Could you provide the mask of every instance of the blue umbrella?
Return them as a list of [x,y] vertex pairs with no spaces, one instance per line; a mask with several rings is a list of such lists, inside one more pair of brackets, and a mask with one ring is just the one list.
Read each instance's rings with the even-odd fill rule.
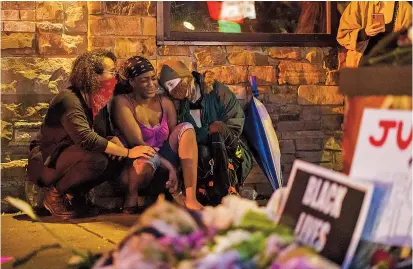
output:
[[280,188],[283,184],[281,170],[281,163],[280,158],[281,156],[278,139],[274,129],[272,125],[272,121],[264,105],[257,99],[259,95],[255,76],[251,76],[250,79],[253,95],[249,103],[244,126],[244,131],[249,143],[249,145],[257,162],[270,182],[274,190]]

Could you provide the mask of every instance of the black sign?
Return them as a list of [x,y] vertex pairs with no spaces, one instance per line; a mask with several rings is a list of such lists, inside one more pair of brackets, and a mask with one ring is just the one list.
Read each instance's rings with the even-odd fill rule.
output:
[[279,223],[288,226],[294,230],[296,241],[312,247],[321,255],[341,266],[347,267],[350,262],[358,243],[370,203],[372,186],[368,184],[362,184],[348,179],[345,175],[314,165],[297,160],[294,164],[291,176],[288,185],[288,195],[282,208]]

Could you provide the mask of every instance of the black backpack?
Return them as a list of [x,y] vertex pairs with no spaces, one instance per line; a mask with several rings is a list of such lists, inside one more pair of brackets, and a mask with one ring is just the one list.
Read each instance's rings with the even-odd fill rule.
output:
[[210,135],[209,134],[208,145],[199,145],[198,148],[199,151],[198,156],[198,178],[197,195],[198,201],[204,205],[210,205],[215,206],[221,203],[222,198],[229,194],[233,194],[238,195],[239,188],[248,174],[252,167],[252,156],[250,156],[248,150],[244,150],[243,146],[245,146],[241,140],[237,141],[232,148],[227,148],[222,135],[218,133],[214,133]]

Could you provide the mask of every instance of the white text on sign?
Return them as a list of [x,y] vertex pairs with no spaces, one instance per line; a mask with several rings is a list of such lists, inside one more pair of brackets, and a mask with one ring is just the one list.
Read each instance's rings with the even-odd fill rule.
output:
[[[340,217],[343,201],[347,192],[347,188],[345,186],[341,186],[336,183],[327,181],[312,175],[309,179],[302,201],[302,204],[336,219]],[[322,220],[307,213],[301,212],[298,222],[295,229],[295,234],[298,240],[306,244],[314,247],[319,253],[323,249],[327,240],[328,233],[330,232],[331,226],[329,222]]]

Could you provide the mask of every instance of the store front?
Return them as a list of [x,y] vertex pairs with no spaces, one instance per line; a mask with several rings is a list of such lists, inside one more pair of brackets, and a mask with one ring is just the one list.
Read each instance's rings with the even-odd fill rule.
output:
[[[68,2],[18,1],[2,1],[1,6],[2,55],[1,96],[2,148],[1,153],[1,208],[3,213],[20,213],[3,216],[9,227],[2,228],[2,237],[12,246],[2,253],[2,262],[28,262],[16,258],[15,241],[27,240],[27,233],[11,234],[11,226],[19,228],[31,218],[52,225],[68,225],[97,236],[104,241],[89,248],[86,234],[79,250],[64,247],[79,239],[56,239],[64,250],[76,254],[72,261],[80,268],[358,268],[411,268],[412,249],[411,230],[411,149],[412,131],[411,2],[295,1],[75,1]],[[103,214],[103,226],[98,218],[54,223],[57,215],[43,200],[53,186],[39,186],[28,180],[28,165],[33,155],[34,141],[40,130],[54,98],[70,85],[70,75],[77,56],[99,49],[110,51],[117,59],[109,73],[119,81],[132,56],[146,57],[145,68],[153,67],[159,95],[174,96],[165,82],[181,83],[198,72],[205,81],[218,81],[228,87],[232,94],[218,96],[216,110],[225,112],[219,121],[226,122],[226,115],[242,115],[242,145],[251,150],[254,161],[244,182],[225,187],[225,193],[214,206],[199,212],[189,211],[167,200],[177,200],[175,195],[140,194],[135,206],[143,209],[138,218],[132,219],[119,214],[126,206],[122,187],[107,181],[87,192],[84,197],[102,212],[114,214]],[[212,171],[202,188],[195,184],[196,195],[208,193],[216,186],[215,177],[219,177],[213,157],[209,163]],[[238,176],[234,154],[221,158],[233,178]],[[166,66],[180,76],[162,82],[161,72]],[[205,104],[197,99],[188,105],[190,115]],[[180,61],[186,76],[171,67],[173,61]],[[27,201],[35,212],[17,201],[9,196]],[[190,90],[198,90],[202,84],[196,80]],[[181,100],[174,103],[177,112],[185,103]],[[85,249],[92,250],[104,255],[86,255]],[[126,154],[110,155],[129,159],[130,148]],[[51,212],[52,217],[45,217],[38,212]],[[39,235],[36,230],[32,235],[34,243]],[[49,168],[50,158],[41,163]],[[199,130],[204,126],[199,115]],[[28,250],[37,248],[28,243]],[[178,113],[178,121],[185,117]],[[62,192],[62,197],[73,197]]]

